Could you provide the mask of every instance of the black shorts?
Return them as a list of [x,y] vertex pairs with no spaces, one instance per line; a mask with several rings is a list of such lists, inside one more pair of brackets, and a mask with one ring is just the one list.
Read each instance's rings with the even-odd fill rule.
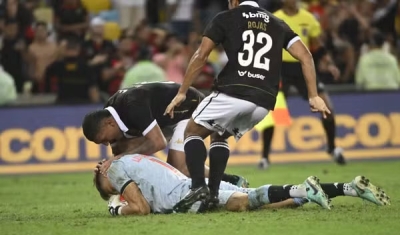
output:
[[[305,80],[303,74],[301,64],[298,62],[283,62],[281,71],[282,83],[282,89],[285,95],[286,96],[287,96],[290,86],[294,86],[297,90],[297,91],[303,99],[308,100],[308,92]],[[317,88],[318,94],[324,92],[324,84],[317,79]]]

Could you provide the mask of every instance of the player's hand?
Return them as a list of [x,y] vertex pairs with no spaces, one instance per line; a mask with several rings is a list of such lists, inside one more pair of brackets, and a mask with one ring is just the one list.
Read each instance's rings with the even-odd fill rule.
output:
[[315,96],[317,97],[309,98],[309,100],[310,108],[312,112],[318,112],[322,113],[323,118],[326,118],[328,114],[331,114],[330,110],[328,108],[325,103],[323,99],[322,100],[319,96]]
[[178,93],[175,97],[167,107],[164,113],[164,115],[168,115],[167,114],[172,118],[174,118],[174,109],[175,107],[179,107],[181,103],[185,101],[186,97],[186,94]]
[[99,168],[101,174],[105,175],[111,164],[113,159],[109,159],[104,161],[103,161]]
[[94,172],[95,174],[100,171],[101,173],[100,169],[103,163],[106,162],[106,159],[101,160],[103,161],[98,162],[98,163],[94,169]]

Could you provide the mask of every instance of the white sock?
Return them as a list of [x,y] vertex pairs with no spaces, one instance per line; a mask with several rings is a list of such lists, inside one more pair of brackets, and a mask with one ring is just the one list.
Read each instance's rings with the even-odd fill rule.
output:
[[291,186],[291,187],[289,191],[290,196],[293,198],[303,198],[307,197],[307,192],[305,187],[301,185],[295,185]]
[[356,190],[353,189],[351,185],[351,183],[344,183],[343,187],[343,191],[345,196],[349,196],[358,197],[358,195],[356,191]]

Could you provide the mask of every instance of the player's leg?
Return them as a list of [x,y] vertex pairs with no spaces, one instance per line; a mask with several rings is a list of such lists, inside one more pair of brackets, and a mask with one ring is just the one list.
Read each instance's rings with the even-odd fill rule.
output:
[[[204,168],[199,170],[199,164],[204,164],[207,154],[203,139],[212,133],[217,132],[221,135],[227,132],[235,136],[237,140],[246,132],[255,126],[268,112],[267,110],[257,106],[250,102],[232,97],[219,92],[214,92],[203,100],[192,115],[192,117],[187,126],[185,132],[185,148],[186,160],[192,180],[192,189],[176,207],[177,211],[180,206],[185,210],[206,193],[208,193],[208,189],[205,185],[204,174]],[[211,173],[211,177],[220,178],[220,172],[216,175]],[[213,165],[210,163],[210,172],[213,172]],[[253,114],[256,110],[258,115]],[[256,116],[260,119],[255,120]]]
[[[329,199],[332,199],[339,196],[345,196],[358,197],[380,206],[385,205],[390,205],[390,197],[385,193],[383,189],[376,186],[370,182],[370,180],[363,176],[356,176],[351,182],[347,183],[324,183],[320,184],[324,192],[325,192]],[[295,186],[292,185],[286,185],[283,187],[287,189]],[[301,205],[300,203],[296,205]]]
[[[169,150],[167,160],[168,163],[173,166],[187,176],[190,177],[189,171],[187,167],[185,154],[184,149],[184,132],[187,125],[189,119],[185,120],[181,120],[174,128],[173,133],[168,145]],[[235,185],[242,186],[248,186],[248,184],[242,185],[247,182],[243,177],[235,175],[225,174],[224,172],[222,179],[223,181],[228,182]],[[204,167],[205,177],[209,179],[209,168],[205,165]],[[219,151],[215,149],[212,151],[218,153]],[[210,148],[210,158],[212,152]]]
[[327,92],[325,90],[324,92],[324,87],[322,83],[319,83],[317,87],[318,87],[318,91],[319,95],[324,101],[327,105],[329,109],[332,113],[326,117],[328,118],[323,118],[321,117],[322,124],[324,128],[326,134],[328,147],[328,152],[334,159],[338,164],[343,165],[345,164],[345,159],[343,155],[343,149],[339,147],[336,147],[335,143],[336,131],[336,127],[334,111],[332,103]]
[[326,193],[330,198],[334,198],[338,196],[347,196],[358,197],[362,199],[366,200],[377,205],[390,205],[390,197],[386,194],[382,188],[376,186],[370,182],[370,180],[363,176],[356,176],[351,182],[347,183],[331,183],[321,184],[321,186]]
[[211,170],[209,176],[208,185],[210,192],[210,197],[208,200],[209,208],[215,208],[218,204],[218,194],[220,186],[221,180],[223,179],[223,175],[226,168],[230,153],[229,146],[227,142],[229,135],[221,136],[217,133],[213,133],[211,136],[211,142],[209,152],[209,158]]
[[275,204],[275,207],[289,206],[293,205],[293,201],[286,201],[292,198],[294,199],[305,198],[318,204],[324,208],[330,209],[328,199],[318,182],[316,177],[311,176],[307,178],[305,182],[302,184],[290,187],[290,188],[282,186],[270,185],[265,185],[256,189],[250,190],[247,194],[244,192],[237,192],[231,195],[227,200],[224,198],[228,192],[233,192],[229,190],[220,190],[220,203],[226,200],[226,209],[232,211],[236,211],[253,210],[267,207],[264,206],[271,204]]
[[[184,136],[184,144],[185,158],[188,170],[192,180],[191,190],[174,206],[174,210],[180,212],[187,212],[193,205],[196,202],[207,198],[209,194],[209,190],[205,182],[205,176],[204,167],[207,156],[207,151],[204,143],[204,139],[214,132],[213,126],[204,124],[209,120],[211,120],[219,113],[215,111],[218,107],[214,107],[218,102],[217,98],[220,93],[212,93],[204,99],[202,101],[194,112],[185,129]],[[200,116],[204,121],[200,124],[193,121]]]
[[[317,90],[319,95],[324,101],[327,105],[331,112],[332,113],[326,117],[328,118],[321,118],[322,124],[326,134],[327,142],[328,146],[327,147],[327,151],[333,158],[337,163],[342,165],[345,164],[345,160],[343,154],[342,155],[343,150],[341,148],[337,148],[335,144],[336,131],[336,127],[333,106],[326,91],[325,91],[323,82],[317,81]],[[308,92],[307,87],[301,70],[301,66],[299,63],[296,68],[292,68],[298,70],[298,75],[297,79],[293,80],[292,85],[294,85],[302,98],[308,102]]]
[[[252,128],[267,115],[268,111],[265,109],[247,101],[235,99],[230,102],[231,111],[227,117],[233,117],[228,121],[222,119],[217,123],[224,127],[225,131],[224,134],[219,133],[215,133],[210,137],[212,137],[210,149],[210,171],[209,184],[208,184],[210,191],[209,208],[212,209],[217,205],[219,188],[224,171],[226,167],[229,156],[229,147],[227,143],[227,137],[234,135],[237,141],[242,135]],[[232,107],[233,104],[238,107]]]
[[271,149],[271,145],[273,137],[274,129],[275,129],[274,126],[273,126],[265,128],[262,132],[263,148],[262,154],[262,158],[259,164],[259,168],[262,169],[267,169],[270,162],[269,160],[269,156]]

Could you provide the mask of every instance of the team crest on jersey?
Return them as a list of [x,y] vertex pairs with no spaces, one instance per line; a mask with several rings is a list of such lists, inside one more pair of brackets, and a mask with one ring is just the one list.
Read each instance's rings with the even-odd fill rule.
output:
[[256,18],[263,18],[264,20],[264,22],[269,23],[269,17],[267,13],[260,11],[256,12],[258,13],[250,12],[246,13],[244,12],[243,11],[242,16],[247,19]]
[[308,36],[308,29],[306,28],[302,28],[302,35],[306,37]]

